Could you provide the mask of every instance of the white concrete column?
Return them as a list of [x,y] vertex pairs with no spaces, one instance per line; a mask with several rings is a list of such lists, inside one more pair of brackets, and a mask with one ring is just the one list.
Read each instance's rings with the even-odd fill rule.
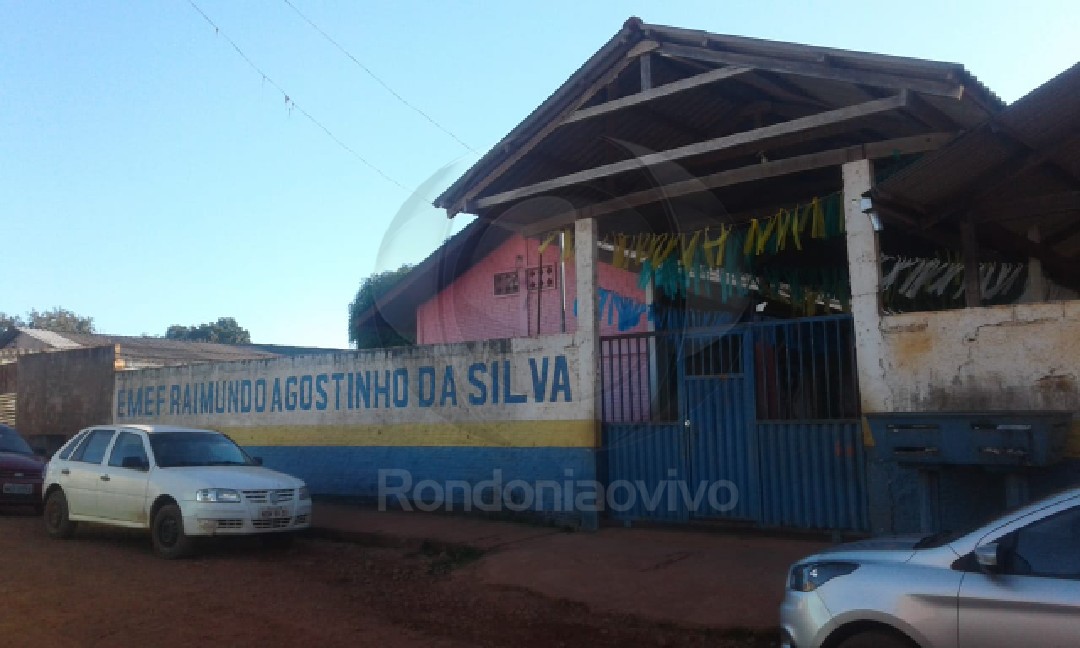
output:
[[[576,220],[574,242],[577,306],[577,323],[576,338],[580,345],[578,372],[579,400],[590,414],[585,415],[593,421],[594,447],[599,450],[601,442],[602,396],[601,377],[598,268],[597,227],[596,219]],[[581,523],[583,530],[596,530],[598,526],[598,513],[583,513]],[[600,479],[597,464],[594,459],[594,475],[581,477]]]
[[598,308],[598,269],[597,226],[595,218],[576,221],[574,242],[577,306],[577,337],[580,342],[579,386],[582,402],[591,404],[594,419],[597,423],[597,438],[599,447],[599,425],[601,417],[600,330]]
[[852,297],[851,306],[854,322],[859,387],[863,412],[887,411],[889,395],[883,363],[883,336],[881,330],[882,317],[880,299],[881,275],[880,256],[877,235],[867,214],[862,213],[861,196],[872,188],[873,174],[872,163],[867,159],[844,164],[842,168],[844,209],[848,263]]

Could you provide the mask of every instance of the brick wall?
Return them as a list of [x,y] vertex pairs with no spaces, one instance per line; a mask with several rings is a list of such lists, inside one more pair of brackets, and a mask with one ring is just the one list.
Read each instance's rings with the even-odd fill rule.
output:
[[[558,333],[562,330],[562,292],[559,285],[566,281],[566,332],[575,332],[574,301],[576,297],[575,267],[572,259],[565,263],[566,276],[562,278],[558,246],[553,244],[546,249],[542,259],[544,265],[554,264],[557,284],[553,290],[529,291],[526,286],[526,270],[541,264],[537,241],[514,236],[475,264],[451,285],[417,308],[417,343],[432,344],[542,335]],[[644,290],[638,287],[638,275],[601,262],[598,274],[601,288],[644,304],[645,298]],[[518,271],[520,288],[516,294],[500,296],[494,295],[494,274]],[[618,316],[605,309],[601,314],[601,335],[618,333]],[[637,325],[623,332],[646,331],[647,325],[644,315]],[[537,322],[538,300],[540,316]]]

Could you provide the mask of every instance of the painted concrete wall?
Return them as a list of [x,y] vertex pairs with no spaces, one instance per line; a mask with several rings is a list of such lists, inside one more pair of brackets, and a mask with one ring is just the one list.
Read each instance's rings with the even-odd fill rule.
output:
[[[582,386],[581,339],[573,334],[532,338],[212,364],[124,372],[117,374],[112,406],[116,423],[151,423],[220,429],[272,467],[303,477],[317,494],[376,497],[379,469],[408,470],[410,482],[459,480],[475,485],[500,477],[505,481],[520,479],[532,484],[541,480],[595,480],[596,419],[590,393]],[[550,499],[536,502],[534,508],[547,511],[557,507]]]
[[[417,308],[417,340],[419,344],[437,344],[503,338],[555,334],[562,331],[562,294],[559,288],[541,291],[539,296],[540,320],[537,324],[537,292],[526,290],[525,269],[540,265],[537,240],[514,236],[475,264],[451,285]],[[645,291],[638,286],[638,275],[600,262],[597,269],[600,288],[645,304]],[[571,260],[565,264],[566,277],[557,279],[566,283],[566,332],[577,331],[577,318],[573,312],[577,291],[575,262]],[[496,296],[493,289],[493,278],[496,273],[517,271],[520,257],[520,292],[514,295]],[[613,309],[605,308],[600,311],[601,335],[619,333],[618,318]],[[554,264],[558,274],[560,270],[558,243],[548,246],[543,256],[543,265]],[[636,326],[621,332],[642,332],[648,329],[644,315]]]
[[977,308],[929,313],[915,313],[882,317],[880,327],[881,365],[875,376],[875,389],[863,392],[863,411],[943,411],[1021,409],[1080,410],[1080,301]]
[[[880,360],[873,373],[862,376],[864,412],[918,411],[1068,410],[1080,413],[1080,301],[1063,302],[975,308],[950,311],[885,316],[880,319],[877,354]],[[940,472],[939,503],[943,528],[953,528],[994,515],[1005,507],[1005,476],[977,468],[952,467]],[[916,531],[920,498],[915,471],[879,461],[870,470],[874,528],[882,532]],[[1025,471],[1032,498],[1063,488],[1080,485],[1080,428],[1075,417],[1067,460],[1052,467]]]
[[[861,405],[863,413],[1050,409],[1080,411],[1080,300],[882,316],[879,297],[881,280],[877,237],[857,198],[869,188],[872,175],[869,162],[844,164],[847,251],[851,282]],[[921,501],[917,472],[878,456],[869,426],[864,425],[864,443],[870,449],[867,469],[871,524],[874,533],[919,532]],[[941,528],[958,528],[987,518],[1005,508],[1005,474],[976,467],[950,467],[939,472],[938,502]],[[1075,416],[1068,459],[1048,469],[1034,469],[1025,473],[1032,498],[1080,483],[1080,427]]]

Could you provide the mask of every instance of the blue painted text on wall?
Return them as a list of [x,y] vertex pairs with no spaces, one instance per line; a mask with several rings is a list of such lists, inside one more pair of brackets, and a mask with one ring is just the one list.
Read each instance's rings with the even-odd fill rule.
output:
[[236,379],[150,385],[136,388],[117,388],[116,418],[137,418],[170,415],[219,414],[372,409],[476,406],[573,401],[568,361],[565,355],[527,357],[529,384],[515,385],[512,360],[471,363],[461,377],[454,366],[421,365],[412,371],[408,368],[302,374],[270,378],[253,377]]

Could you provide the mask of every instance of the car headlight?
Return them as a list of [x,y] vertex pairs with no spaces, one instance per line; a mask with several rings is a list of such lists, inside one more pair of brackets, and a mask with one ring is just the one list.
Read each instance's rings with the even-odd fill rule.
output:
[[299,491],[298,496],[300,500],[310,500],[311,498],[310,492],[309,488],[305,485],[300,487]]
[[233,503],[237,503],[241,502],[241,495],[240,491],[233,489],[209,488],[196,491],[196,501],[201,502]]
[[791,590],[803,592],[812,592],[834,578],[851,574],[860,566],[856,563],[837,561],[833,562],[819,562],[795,565],[790,573],[788,586]]

